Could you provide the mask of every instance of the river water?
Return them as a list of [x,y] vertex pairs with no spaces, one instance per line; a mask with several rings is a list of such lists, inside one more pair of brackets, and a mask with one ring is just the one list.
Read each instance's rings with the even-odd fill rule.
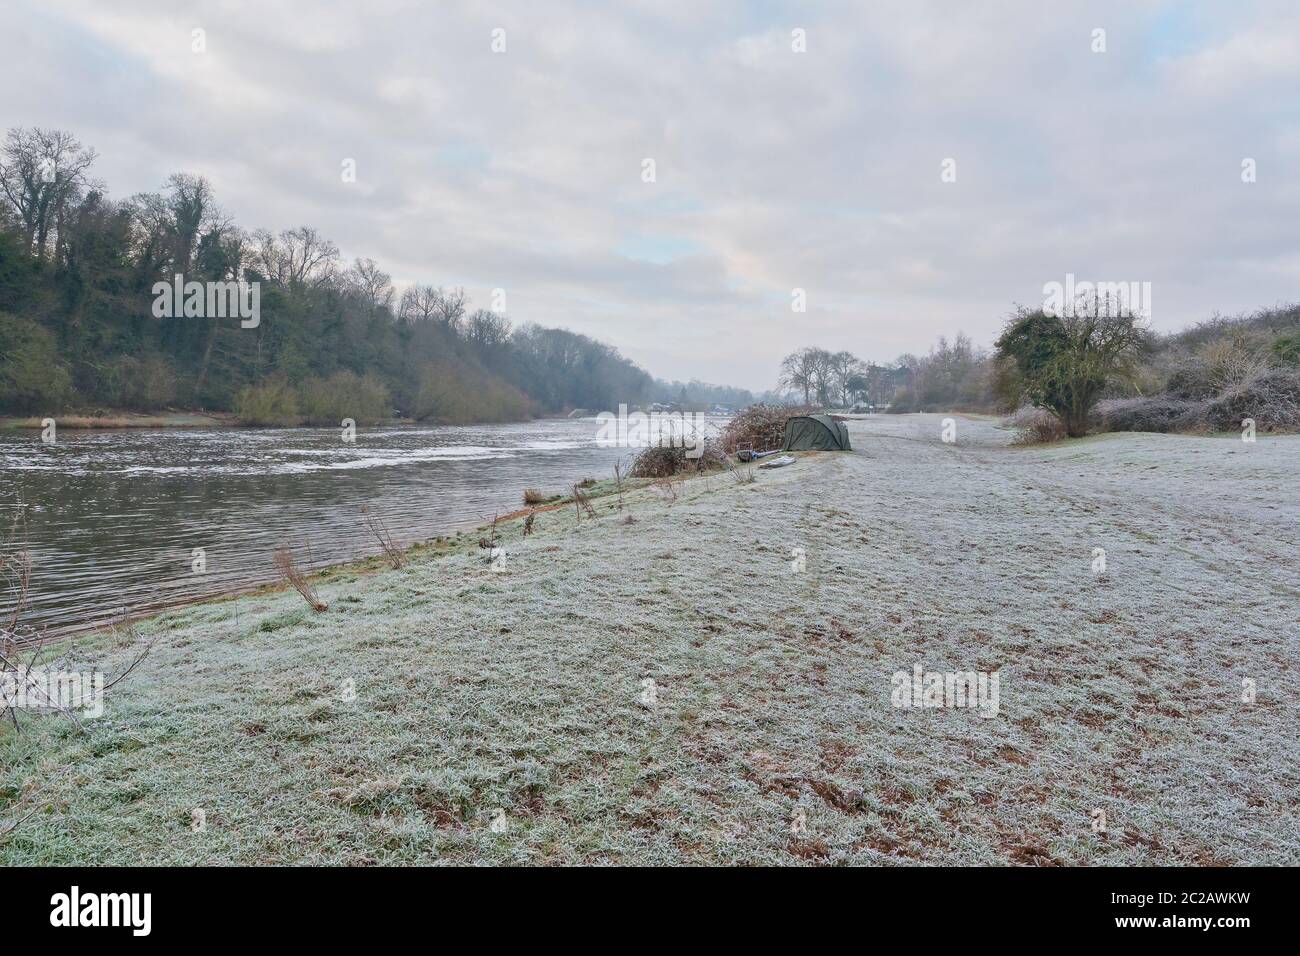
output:
[[[498,425],[361,428],[350,445],[338,429],[208,430],[173,429],[59,430],[55,444],[44,444],[36,431],[0,431],[0,514],[6,533],[17,502],[23,502],[33,567],[27,623],[59,631],[184,602],[207,595],[251,588],[278,578],[270,555],[283,542],[292,546],[301,566],[319,567],[379,552],[359,513],[364,504],[380,516],[399,543],[408,544],[489,522],[495,514],[520,509],[525,487],[556,494],[584,478],[608,478],[616,461],[629,461],[635,449],[597,446],[595,418]],[[195,549],[203,549],[204,572],[193,571]],[[12,593],[0,594],[0,613],[11,607]]]

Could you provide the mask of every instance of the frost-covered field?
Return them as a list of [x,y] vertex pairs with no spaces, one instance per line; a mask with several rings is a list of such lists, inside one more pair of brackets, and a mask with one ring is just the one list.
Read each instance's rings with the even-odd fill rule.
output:
[[[632,525],[603,497],[598,520],[576,523],[571,508],[538,515],[539,533],[522,541],[517,521],[508,528],[506,571],[490,572],[472,542],[391,573],[336,572],[319,587],[329,611],[312,615],[292,591],[201,605],[148,623],[160,643],[83,736],[65,720],[46,717],[0,737],[0,828],[43,805],[0,844],[0,863],[586,863],[1129,864],[1299,863],[1300,726],[1295,658],[1300,627],[1300,437],[1210,438],[1123,434],[1034,449],[1007,447],[1008,435],[987,422],[958,417],[956,445],[941,444],[939,415],[854,421],[855,454],[814,456],[741,485],[724,476],[689,482],[674,503],[647,489],[627,496]],[[892,675],[920,663],[926,670],[998,672],[1000,712],[892,707]],[[1094,548],[1105,549],[1107,572],[1094,573]],[[1254,682],[1255,702],[1243,703],[1243,679]]]

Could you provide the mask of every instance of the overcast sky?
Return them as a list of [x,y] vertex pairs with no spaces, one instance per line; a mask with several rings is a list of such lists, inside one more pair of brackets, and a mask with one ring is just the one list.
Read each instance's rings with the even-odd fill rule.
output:
[[[159,187],[172,171],[207,175],[223,208],[244,228],[315,225],[349,256],[372,256],[401,284],[463,285],[479,306],[501,287],[511,319],[563,326],[608,340],[656,375],[768,388],[783,354],[809,343],[883,361],[961,330],[987,345],[1014,303],[1041,305],[1044,282],[1082,279],[1151,281],[1153,327],[1169,330],[1202,318],[1300,299],[1300,2],[1214,2],[731,2],[627,0],[616,2],[144,2],[140,0],[8,0],[0,40],[0,122],[69,129],[102,154],[95,170],[116,198]],[[807,312],[792,312],[792,289],[806,289]],[[355,159],[357,182],[342,182],[342,163]],[[1241,181],[1245,158],[1255,160],[1257,182]],[[192,52],[194,29],[205,30],[206,52]],[[955,159],[956,182],[942,181],[944,160]],[[656,182],[643,182],[644,159],[654,159]],[[806,52],[794,51],[793,30],[805,31]],[[504,30],[505,52],[492,52],[496,28]]]

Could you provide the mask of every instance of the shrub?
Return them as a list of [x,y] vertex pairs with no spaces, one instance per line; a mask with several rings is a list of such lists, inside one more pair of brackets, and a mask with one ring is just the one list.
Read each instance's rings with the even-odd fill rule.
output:
[[57,348],[53,335],[33,321],[0,313],[0,409],[14,412],[57,411],[74,396],[70,374],[58,357]]
[[531,416],[533,406],[530,399],[513,385],[486,373],[475,375],[465,368],[448,364],[429,368],[423,377],[415,401],[414,418],[448,424],[458,424],[470,422],[500,422],[525,420]]
[[282,545],[273,552],[273,562],[284,580],[294,587],[313,611],[320,612],[327,610],[327,605],[320,600],[311,584],[302,573],[297,566],[295,558],[287,545]]
[[1018,432],[1014,444],[1041,444],[1059,441],[1066,437],[1065,428],[1057,417],[1044,409],[1023,406],[1011,419],[1011,424]]
[[388,387],[372,376],[361,377],[350,371],[339,371],[325,379],[313,378],[305,380],[299,388],[299,410],[307,424],[338,426],[343,419],[350,418],[359,424],[373,424],[391,417],[391,402]]
[[787,406],[756,404],[745,408],[730,420],[724,429],[720,439],[721,448],[733,454],[739,447],[748,446],[757,451],[779,448],[783,443],[786,422],[791,418],[819,411],[817,406]]
[[651,446],[640,451],[633,459],[629,475],[635,478],[660,478],[675,475],[686,467],[685,449],[680,447],[665,447]]
[[1271,351],[1278,362],[1288,365],[1300,365],[1300,333],[1297,333],[1277,338],[1272,344]]
[[1204,365],[1194,361],[1184,363],[1175,369],[1169,378],[1165,390],[1171,397],[1189,400],[1200,400],[1212,398],[1220,391],[1210,379]]
[[177,375],[165,358],[155,353],[143,356],[123,355],[107,361],[96,369],[95,398],[114,407],[151,411],[174,404],[177,396]]
[[1236,388],[1264,371],[1270,365],[1268,355],[1254,346],[1245,335],[1235,335],[1206,342],[1197,352],[1204,370],[1204,378],[1219,392]]
[[547,501],[548,497],[539,489],[533,488],[529,488],[524,491],[523,496],[524,504],[533,505],[541,504]]
[[1203,426],[1207,402],[1167,396],[1161,396],[1111,400],[1101,403],[1098,410],[1103,430],[1110,431],[1152,432],[1161,433],[1190,430]]
[[1021,310],[1011,316],[995,346],[1002,367],[999,376],[1000,388],[1007,396],[1022,399],[1035,406],[1049,410],[1061,420],[1069,437],[1086,435],[1092,410],[1110,385],[1131,376],[1147,342],[1147,331],[1134,314],[1112,313],[1109,302],[1093,301],[1090,307],[1064,316]]
[[714,441],[706,441],[700,455],[694,458],[687,457],[688,448],[680,446],[650,446],[638,453],[632,463],[628,477],[639,478],[668,478],[685,471],[702,471],[725,466],[726,455]]
[[288,383],[281,379],[260,385],[246,386],[236,395],[235,414],[241,424],[256,426],[286,426],[298,424],[300,420],[297,393]]
[[1240,428],[1242,419],[1253,418],[1259,431],[1290,430],[1300,428],[1300,369],[1271,369],[1259,373],[1211,402],[1206,410],[1206,417],[1210,425],[1219,430],[1232,431]]
[[165,358],[157,354],[145,356],[140,363],[139,383],[136,392],[138,407],[147,410],[153,410],[167,407],[175,403],[177,396],[177,375]]

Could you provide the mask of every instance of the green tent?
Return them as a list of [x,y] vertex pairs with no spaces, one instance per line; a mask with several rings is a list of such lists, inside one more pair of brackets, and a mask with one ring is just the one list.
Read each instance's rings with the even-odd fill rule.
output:
[[786,422],[783,451],[824,450],[851,450],[848,432],[845,424],[823,414],[793,417]]

